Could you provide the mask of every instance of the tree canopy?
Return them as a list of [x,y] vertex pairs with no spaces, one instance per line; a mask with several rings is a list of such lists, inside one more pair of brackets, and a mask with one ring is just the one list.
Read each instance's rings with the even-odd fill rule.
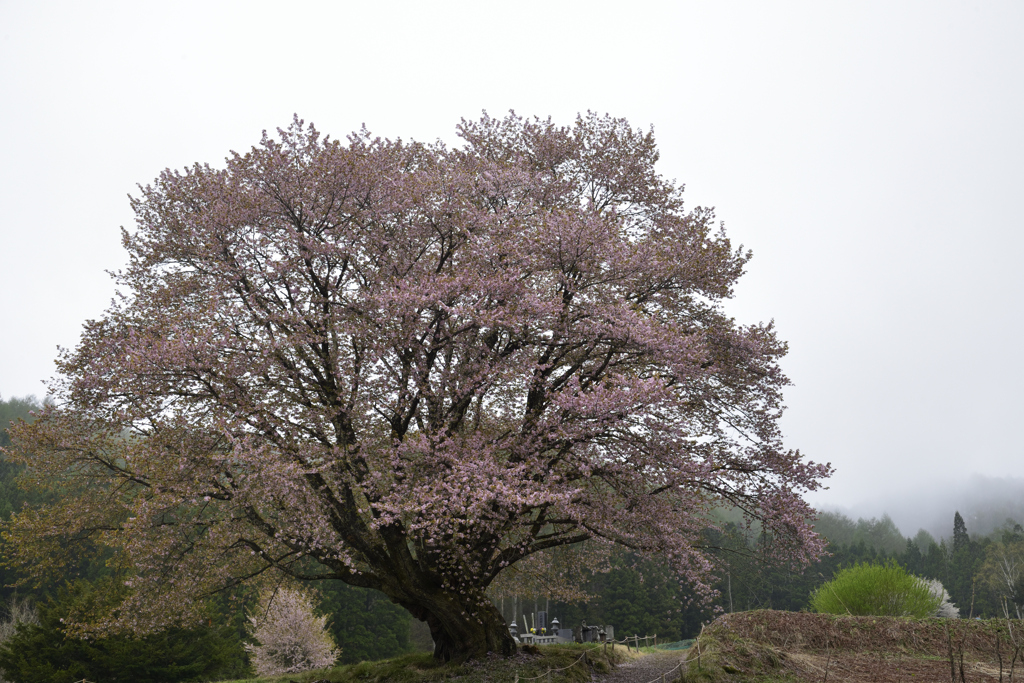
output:
[[777,363],[787,350],[770,324],[739,325],[721,309],[751,255],[732,246],[709,209],[684,210],[681,188],[657,174],[655,138],[619,119],[587,114],[568,127],[512,115],[460,123],[461,147],[377,139],[365,131],[334,141],[299,120],[244,154],[232,153],[223,169],[204,165],[163,173],[131,200],[138,223],[122,237],[130,265],[116,276],[121,298],[98,320],[87,322],[79,345],[59,358],[54,401],[33,424],[14,428],[14,454],[30,467],[30,477],[76,496],[14,516],[6,532],[24,566],[39,573],[59,562],[69,539],[88,539],[112,548],[125,582],[124,599],[90,623],[142,633],[201,613],[202,597],[244,581],[333,579],[381,591],[430,626],[438,658],[460,658],[516,650],[502,619],[484,592],[503,572],[558,548],[614,544],[665,558],[678,575],[708,595],[714,565],[701,540],[716,507],[736,506],[761,524],[777,558],[800,564],[822,552],[801,493],[816,489],[831,470],[783,447],[778,425],[785,377]]
[[4,400],[0,395],[0,448],[8,448],[11,444],[7,429],[14,420],[30,419],[32,411],[40,409],[42,404],[33,396],[28,396],[20,398],[14,397]]

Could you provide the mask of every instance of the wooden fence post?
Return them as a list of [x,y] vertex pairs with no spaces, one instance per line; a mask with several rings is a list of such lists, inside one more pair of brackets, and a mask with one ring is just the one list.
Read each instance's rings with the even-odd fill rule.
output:
[[549,667],[547,668],[546,679],[547,683],[551,683],[551,668]]

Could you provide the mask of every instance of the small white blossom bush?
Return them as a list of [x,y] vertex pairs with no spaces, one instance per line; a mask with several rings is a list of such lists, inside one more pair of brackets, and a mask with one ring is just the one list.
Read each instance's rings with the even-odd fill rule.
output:
[[316,616],[311,596],[304,592],[283,587],[275,591],[261,594],[258,606],[248,617],[250,635],[257,643],[245,645],[258,676],[267,676],[294,673],[333,666],[340,652],[326,626],[327,616]]
[[21,624],[39,624],[39,616],[34,606],[27,600],[14,595],[10,599],[9,605],[3,610],[5,614],[0,620],[0,645],[11,638]]
[[941,618],[959,618],[959,610],[955,605],[951,603],[950,597],[940,581],[933,579],[920,579],[927,585],[931,595],[941,600],[938,607],[934,612],[933,616]]
[[[19,626],[24,624],[33,625],[39,624],[39,615],[34,606],[24,598],[20,599],[15,595],[10,598],[8,606],[3,610],[5,614],[0,620],[0,646],[14,636]],[[0,683],[7,683],[5,672],[0,671]]]

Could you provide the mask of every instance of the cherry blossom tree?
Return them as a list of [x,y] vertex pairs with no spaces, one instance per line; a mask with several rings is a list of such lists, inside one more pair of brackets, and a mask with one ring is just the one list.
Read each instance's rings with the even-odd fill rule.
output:
[[951,598],[941,582],[935,579],[930,579],[918,577],[921,582],[926,586],[933,598],[938,599],[938,605],[932,616],[939,618],[950,618],[954,619],[959,618],[959,609],[951,602]]
[[327,627],[327,615],[315,615],[312,598],[305,592],[287,587],[281,587],[274,590],[268,590],[261,594],[259,602],[248,618],[250,635],[257,641],[244,646],[252,658],[252,664],[258,676],[274,676],[330,667],[336,662],[339,652]]
[[590,114],[565,127],[512,115],[460,123],[460,147],[378,139],[363,131],[335,141],[299,121],[218,169],[205,165],[163,173],[131,200],[138,226],[122,237],[131,262],[116,278],[121,296],[99,320],[87,322],[78,348],[63,353],[52,391],[57,400],[32,424],[15,427],[15,452],[37,480],[78,494],[54,506],[19,513],[6,529],[23,565],[41,573],[59,562],[69,537],[90,538],[114,549],[126,576],[126,598],[100,622],[140,632],[199,613],[203,596],[270,573],[301,580],[330,579],[379,590],[429,625],[439,659],[516,651],[504,621],[484,592],[506,571],[561,549],[618,545],[661,557],[702,594],[709,594],[714,562],[701,544],[716,508],[737,506],[772,539],[778,559],[803,564],[823,551],[802,493],[818,488],[832,470],[783,447],[778,425],[785,377],[777,363],[787,350],[770,324],[739,325],[722,308],[751,255],[732,246],[708,208],[683,209],[682,188],[657,174],[654,134],[633,129],[624,120]]

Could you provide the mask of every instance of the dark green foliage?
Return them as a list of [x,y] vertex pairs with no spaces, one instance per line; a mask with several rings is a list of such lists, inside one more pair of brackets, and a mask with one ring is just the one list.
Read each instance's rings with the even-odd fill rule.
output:
[[659,641],[683,640],[688,633],[699,632],[701,622],[709,617],[711,613],[697,606],[687,604],[692,596],[669,572],[665,566],[649,560],[639,560],[633,555],[622,553],[613,558],[611,571],[593,576],[586,589],[593,597],[587,604],[571,604],[551,601],[549,618],[558,617],[562,628],[573,628],[585,621],[591,625],[612,624],[615,629],[615,637],[620,640],[627,635],[659,635]]
[[350,586],[339,581],[325,581],[316,586],[321,595],[320,613],[330,614],[329,627],[335,641],[341,649],[340,663],[352,663],[378,660],[397,656],[411,651],[410,638],[411,615],[403,608],[394,604],[378,591]]
[[954,516],[952,548],[948,562],[946,586],[952,601],[959,607],[962,618],[983,615],[997,616],[998,608],[995,600],[990,591],[984,590],[978,585],[977,576],[985,558],[987,546],[992,540],[987,538],[976,541],[970,538],[963,517],[957,511]]
[[905,548],[902,557],[902,564],[911,574],[920,575],[924,561],[924,557],[921,552],[917,544],[911,539],[907,539]]
[[[24,502],[36,502],[34,497],[17,487],[17,476],[20,471],[20,467],[8,461],[0,455],[0,520],[6,520],[13,510],[20,509]],[[33,397],[4,399],[0,401],[0,448],[9,448],[11,444],[10,437],[7,429],[12,421],[32,419],[31,412],[42,408],[41,404]]]
[[1024,541],[1024,527],[1020,524],[1011,519],[1007,519],[1003,526],[997,530],[998,535],[1001,542],[1007,545]]
[[[707,544],[718,549],[718,555],[728,569],[714,587],[721,592],[713,605],[723,612],[762,609],[797,611],[809,609],[811,592],[834,578],[841,568],[863,563],[894,563],[913,575],[941,581],[949,592],[958,568],[967,576],[966,589],[953,599],[964,617],[970,616],[973,585],[974,616],[993,617],[1002,615],[996,597],[975,579],[990,539],[971,540],[968,536],[956,566],[954,555],[945,541],[938,543],[926,532],[919,532],[912,540],[901,536],[890,518],[857,522],[827,512],[823,532],[849,539],[846,543],[831,542],[828,555],[802,572],[765,565],[759,545],[767,539],[746,537],[736,525],[727,524],[722,532],[708,532]],[[659,580],[657,564],[644,561],[632,568],[633,562],[622,560],[607,574],[594,577],[586,589],[593,597],[587,605],[551,604],[551,616],[557,616],[565,627],[577,626],[584,619],[590,624],[613,623],[617,636],[636,633],[679,639],[694,637],[714,612],[689,602],[693,594],[669,581]],[[999,533],[1015,539],[1012,519]],[[872,543],[881,542],[882,549]]]
[[953,532],[953,550],[954,554],[960,551],[967,549],[970,541],[963,518],[957,510],[954,515]]
[[939,545],[938,543],[930,533],[924,529],[920,529],[917,534],[912,540],[922,552],[926,552],[933,546]]
[[751,540],[735,525],[727,524],[723,532],[707,532],[707,545],[714,547],[727,569],[715,585],[720,594],[712,606],[701,606],[687,587],[679,585],[662,565],[625,556],[615,559],[612,572],[595,576],[585,590],[594,597],[584,605],[551,602],[551,616],[557,616],[563,627],[574,627],[584,620],[589,624],[613,624],[617,638],[636,633],[642,636],[658,633],[659,639],[678,640],[696,637],[702,625],[714,617],[716,608],[724,612],[769,609],[796,611],[808,609],[811,592],[835,575],[840,568],[862,562],[882,562],[888,557],[862,541],[851,545],[829,546],[830,554],[802,572],[766,564],[759,544],[771,540],[757,537]]
[[892,519],[886,513],[879,519],[859,519],[855,522],[843,514],[831,512],[821,512],[815,524],[815,531],[824,535],[834,546],[864,544],[887,554],[895,554],[903,551],[906,540]]
[[792,611],[808,609],[810,591],[833,577],[840,567],[862,562],[878,561],[886,556],[863,541],[848,545],[829,545],[829,553],[816,564],[801,571],[771,565],[764,562],[760,544],[770,539],[757,539],[755,543],[750,543],[734,528],[727,527],[725,537],[708,536],[723,548],[722,558],[731,570],[715,586],[722,594],[716,602],[723,610],[736,612],[760,609],[772,609]]
[[593,615],[591,623],[615,625],[619,639],[628,634],[649,635],[658,634],[667,639],[676,640],[684,625],[685,613],[680,611],[680,603],[688,597],[687,593],[663,565],[652,562],[638,562],[635,557],[623,554],[615,558],[613,571],[602,577],[604,581],[601,590],[601,613]]
[[889,515],[884,514],[881,519],[858,520],[858,529],[855,541],[863,541],[880,552],[888,554],[897,554],[904,550],[906,540]]
[[15,683],[66,683],[72,680],[130,681],[139,683],[207,680],[245,675],[245,671],[230,666],[236,658],[210,628],[187,631],[173,630],[139,640],[116,637],[93,641],[63,638],[58,625],[49,619],[43,626],[30,626],[20,631],[0,651],[0,665],[7,679]]
[[815,531],[826,538],[834,545],[849,545],[854,543],[854,539],[857,529],[857,523],[845,515],[835,512],[820,512],[814,526]]
[[166,683],[236,677],[246,674],[248,670],[234,624],[219,629],[210,626],[187,630],[176,629],[139,639],[120,636],[98,639],[82,639],[66,637],[60,622],[72,610],[87,606],[94,598],[94,588],[84,581],[78,581],[61,590],[55,599],[47,600],[40,607],[40,626],[22,626],[12,638],[0,647],[0,666],[8,680],[18,683],[66,683],[83,678],[107,682]]

